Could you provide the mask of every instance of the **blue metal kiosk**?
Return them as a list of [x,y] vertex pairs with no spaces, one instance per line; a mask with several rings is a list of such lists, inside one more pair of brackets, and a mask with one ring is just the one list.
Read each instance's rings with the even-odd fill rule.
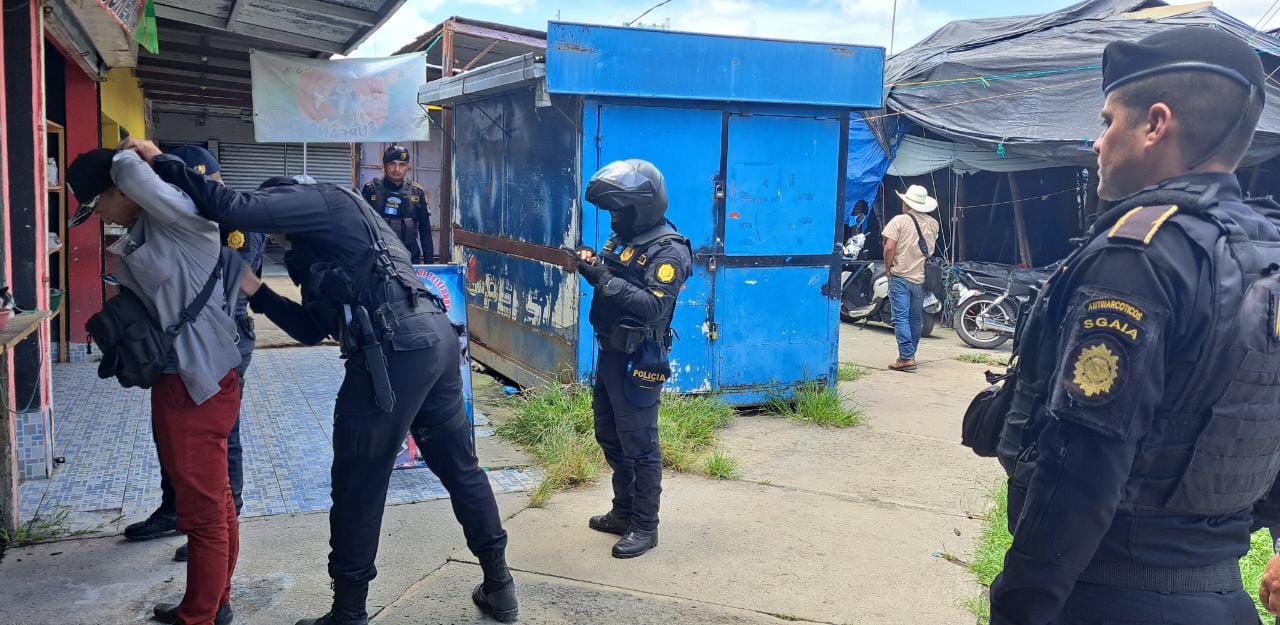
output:
[[567,268],[561,246],[601,246],[609,235],[609,216],[580,199],[592,173],[614,159],[649,159],[665,173],[670,199],[669,219],[691,240],[695,254],[694,272],[677,302],[670,391],[717,394],[736,406],[760,403],[805,381],[835,382],[839,331],[839,254],[850,112],[882,106],[883,48],[769,40],[551,22],[546,57],[528,55],[431,82],[420,90],[419,103],[450,107],[452,168],[454,262],[466,265],[472,353],[476,359],[523,385],[590,379],[598,347],[587,319],[592,288]]

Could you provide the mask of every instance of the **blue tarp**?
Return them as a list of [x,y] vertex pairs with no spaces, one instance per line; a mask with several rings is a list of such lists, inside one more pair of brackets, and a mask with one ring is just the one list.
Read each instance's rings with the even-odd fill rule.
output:
[[[845,225],[856,226],[863,232],[873,213],[880,186],[892,159],[886,152],[863,116],[854,114],[850,121],[847,163],[846,188]],[[895,118],[885,125],[885,133],[889,138],[891,150],[895,152],[905,133],[907,122],[900,122]],[[859,200],[865,201],[868,207],[867,217],[860,222],[855,224],[854,207]]]

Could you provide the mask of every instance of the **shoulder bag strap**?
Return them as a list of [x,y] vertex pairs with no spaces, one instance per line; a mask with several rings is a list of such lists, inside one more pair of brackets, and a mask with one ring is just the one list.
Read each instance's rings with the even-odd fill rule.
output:
[[219,253],[218,260],[203,288],[193,301],[182,312],[179,320],[165,332],[172,337],[176,337],[185,325],[194,321],[208,302],[221,275],[222,263],[221,253]]
[[910,218],[917,231],[918,237],[918,245],[921,252],[926,258],[930,256],[930,254],[920,226],[914,215],[908,214],[907,216]]

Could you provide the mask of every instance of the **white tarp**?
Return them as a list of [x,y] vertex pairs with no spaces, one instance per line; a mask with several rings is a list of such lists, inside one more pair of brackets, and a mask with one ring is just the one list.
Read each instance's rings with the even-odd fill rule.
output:
[[979,171],[1013,172],[1062,166],[1063,164],[1038,159],[1008,155],[1003,156],[992,150],[946,141],[940,141],[907,135],[903,139],[888,170],[889,175],[906,177],[922,175],[944,168],[951,168],[958,173],[967,174]]
[[417,103],[417,91],[425,79],[426,52],[372,59],[321,60],[256,51],[251,52],[253,107],[255,137],[258,142],[405,142],[428,140],[429,122],[427,114]]

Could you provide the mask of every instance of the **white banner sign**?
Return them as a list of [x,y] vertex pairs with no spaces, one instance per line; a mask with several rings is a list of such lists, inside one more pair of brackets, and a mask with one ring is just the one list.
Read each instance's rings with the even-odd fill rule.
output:
[[425,78],[426,52],[374,59],[320,60],[256,51],[251,52],[252,87],[255,134],[257,142],[407,142],[428,140],[429,122],[426,112],[417,104],[417,93]]

